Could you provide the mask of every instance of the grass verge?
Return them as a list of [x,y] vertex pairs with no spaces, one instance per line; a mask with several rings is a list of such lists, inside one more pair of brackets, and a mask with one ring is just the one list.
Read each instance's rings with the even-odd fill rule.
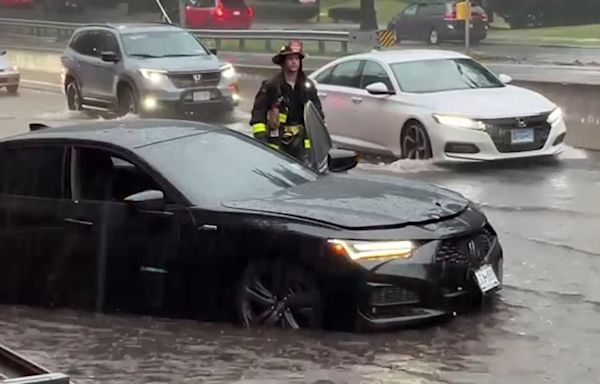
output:
[[494,30],[490,32],[490,39],[508,41],[506,42],[541,44],[568,44],[586,46],[600,46],[600,24],[587,25],[562,27],[551,27],[524,29],[514,29]]

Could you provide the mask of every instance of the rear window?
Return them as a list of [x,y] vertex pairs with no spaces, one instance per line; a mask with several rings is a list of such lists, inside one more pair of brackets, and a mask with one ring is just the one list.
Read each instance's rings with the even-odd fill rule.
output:
[[221,0],[224,7],[231,8],[240,7],[244,8],[247,6],[245,1],[243,0]]
[[213,8],[217,5],[215,0],[188,0],[189,5],[196,7],[203,8]]

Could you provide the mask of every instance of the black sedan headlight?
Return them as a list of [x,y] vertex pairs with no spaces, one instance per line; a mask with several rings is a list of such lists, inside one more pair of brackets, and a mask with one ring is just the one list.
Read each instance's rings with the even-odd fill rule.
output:
[[374,259],[385,258],[410,258],[417,247],[415,242],[406,240],[394,241],[365,241],[332,239],[327,241],[334,253],[348,257],[354,261]]

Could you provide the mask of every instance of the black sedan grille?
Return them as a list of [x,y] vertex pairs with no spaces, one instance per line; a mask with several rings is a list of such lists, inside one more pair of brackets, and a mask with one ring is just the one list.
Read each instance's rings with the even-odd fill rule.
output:
[[218,85],[221,79],[221,72],[219,71],[217,72],[202,72],[179,74],[169,74],[168,76],[172,83],[178,88],[183,89],[199,87],[205,87],[209,86],[213,87]]
[[457,238],[446,239],[441,242],[437,249],[435,257],[436,263],[444,264],[448,264],[460,266],[478,266],[489,253],[496,239],[496,235],[490,226],[486,226],[483,230],[476,234]]
[[[520,152],[538,150],[542,149],[548,138],[552,126],[546,121],[549,115],[547,112],[546,114],[517,118],[489,119],[481,121],[486,124],[486,130],[492,139],[498,151],[502,153]],[[534,135],[534,140],[530,143],[524,143],[512,144],[511,139],[512,131],[516,129],[523,129],[526,128],[533,129]]]
[[419,303],[419,298],[416,293],[398,286],[380,286],[372,289],[370,303],[372,305],[394,305],[415,303]]

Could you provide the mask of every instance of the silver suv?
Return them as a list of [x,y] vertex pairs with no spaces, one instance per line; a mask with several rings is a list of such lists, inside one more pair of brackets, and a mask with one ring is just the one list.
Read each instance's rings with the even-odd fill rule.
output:
[[144,115],[171,115],[189,112],[231,112],[238,103],[238,77],[232,65],[222,61],[216,55],[216,51],[207,49],[195,36],[183,29],[167,24],[107,24],[82,27],[74,32],[62,57],[64,90],[69,110],[90,109],[112,111],[121,116],[130,113]]

